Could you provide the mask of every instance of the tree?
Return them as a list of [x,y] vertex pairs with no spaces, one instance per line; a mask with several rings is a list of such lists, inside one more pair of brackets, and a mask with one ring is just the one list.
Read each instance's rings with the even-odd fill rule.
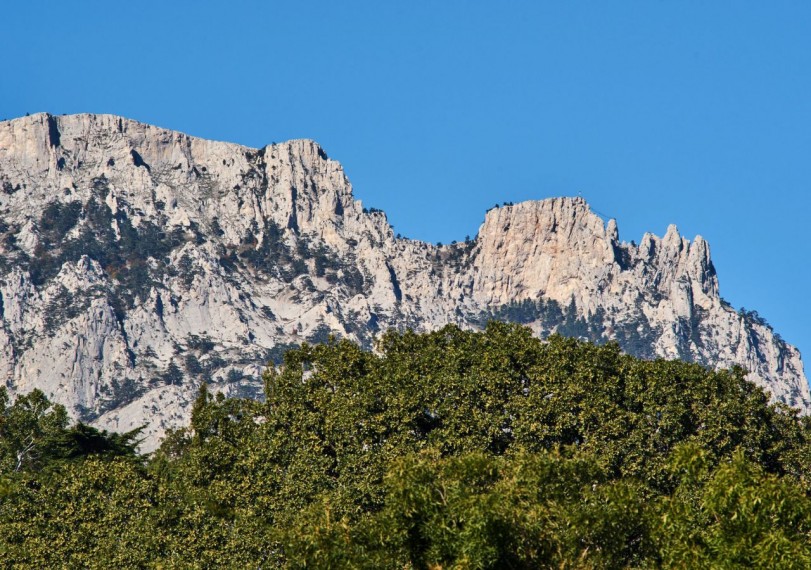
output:
[[643,361],[624,355],[616,344],[595,345],[555,336],[543,343],[522,326],[491,323],[480,333],[449,326],[431,333],[387,332],[371,353],[344,339],[290,349],[281,366],[270,365],[264,376],[264,402],[223,396],[204,383],[194,404],[190,426],[170,433],[159,451],[147,459],[132,456],[133,435],[114,436],[80,424],[68,427],[66,413],[35,392],[13,403],[0,391],[0,557],[11,566],[250,567],[464,568],[787,567],[811,565],[811,444],[811,421],[784,407],[769,405],[765,392],[745,380],[742,369],[716,372],[685,362]]
[[8,396],[5,387],[0,387],[0,473],[18,472],[38,469],[47,459],[47,449],[55,437],[65,430],[69,422],[65,407],[58,405],[52,405],[42,391],[35,389],[31,393],[19,396],[12,405],[8,405]]

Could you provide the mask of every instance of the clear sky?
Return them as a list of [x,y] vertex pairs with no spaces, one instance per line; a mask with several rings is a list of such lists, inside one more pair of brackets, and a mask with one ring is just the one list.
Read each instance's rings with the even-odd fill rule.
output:
[[809,281],[811,189],[811,3],[804,1],[686,1],[570,2],[382,1],[190,2],[41,2],[7,2],[0,10],[0,120],[40,111],[114,113],[199,136],[257,146],[293,138],[313,138],[344,166],[363,204],[386,210],[397,233],[442,243],[475,235],[487,208],[497,203],[582,193],[596,211],[618,220],[621,238],[638,242],[646,230],[662,235],[670,222],[689,238],[699,233],[710,242],[723,296],[735,306],[758,310],[783,337],[811,356]]

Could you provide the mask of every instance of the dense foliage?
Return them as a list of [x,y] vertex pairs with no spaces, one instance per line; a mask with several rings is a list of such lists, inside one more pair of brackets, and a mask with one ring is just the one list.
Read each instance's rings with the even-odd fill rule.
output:
[[[111,436],[80,425],[69,429],[63,410],[51,407],[40,393],[0,403],[0,560],[9,567],[472,568],[719,568],[752,567],[790,568],[811,566],[811,423],[785,408],[768,405],[765,393],[745,380],[743,370],[713,372],[692,363],[639,360],[622,354],[616,345],[597,346],[557,336],[543,343],[520,326],[491,323],[483,334],[447,327],[431,334],[386,333],[373,353],[344,340],[290,350],[279,369],[267,369],[264,402],[225,398],[202,387],[188,428],[170,433],[160,449],[148,459],[130,453],[133,434]],[[19,452],[32,442],[36,452],[19,462]]]

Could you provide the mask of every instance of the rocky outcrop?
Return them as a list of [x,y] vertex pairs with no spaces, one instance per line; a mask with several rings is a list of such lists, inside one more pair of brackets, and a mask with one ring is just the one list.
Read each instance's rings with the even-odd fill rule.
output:
[[427,330],[449,323],[478,328],[491,317],[527,323],[540,335],[558,332],[597,341],[616,340],[626,351],[642,357],[682,358],[717,367],[742,366],[777,399],[808,413],[811,401],[798,350],[784,342],[756,313],[736,312],[721,299],[707,242],[698,237],[690,243],[672,225],[662,239],[647,233],[639,244],[619,242],[616,221],[603,222],[581,198],[558,198],[501,207],[489,211],[474,241],[443,246],[395,237],[384,213],[362,207],[342,169],[313,141],[297,140],[256,149],[204,140],[110,115],[53,116],[41,114],[0,123],[0,373],[13,393],[40,388],[78,417],[104,428],[126,430],[147,423],[145,449],[151,449],[167,428],[185,423],[198,385],[205,380],[227,394],[259,396],[259,376],[267,361],[277,361],[288,346],[324,340],[332,333],[371,346],[376,335],[389,328]]

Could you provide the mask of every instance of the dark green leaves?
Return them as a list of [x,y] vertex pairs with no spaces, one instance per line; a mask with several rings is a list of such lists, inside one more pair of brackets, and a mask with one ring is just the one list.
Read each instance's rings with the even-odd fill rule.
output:
[[745,380],[743,370],[714,372],[690,363],[635,360],[612,345],[597,346],[555,336],[543,343],[519,325],[490,324],[482,334],[449,327],[429,334],[387,332],[372,353],[344,340],[287,351],[283,366],[265,373],[265,402],[225,398],[202,387],[188,428],[170,433],[161,449],[144,465],[131,454],[134,434],[109,435],[80,424],[68,429],[66,413],[35,392],[11,404],[0,391],[0,556],[21,566],[73,565],[118,567],[495,568],[805,567],[811,564],[811,526],[809,421],[786,409],[768,405],[765,393]]

